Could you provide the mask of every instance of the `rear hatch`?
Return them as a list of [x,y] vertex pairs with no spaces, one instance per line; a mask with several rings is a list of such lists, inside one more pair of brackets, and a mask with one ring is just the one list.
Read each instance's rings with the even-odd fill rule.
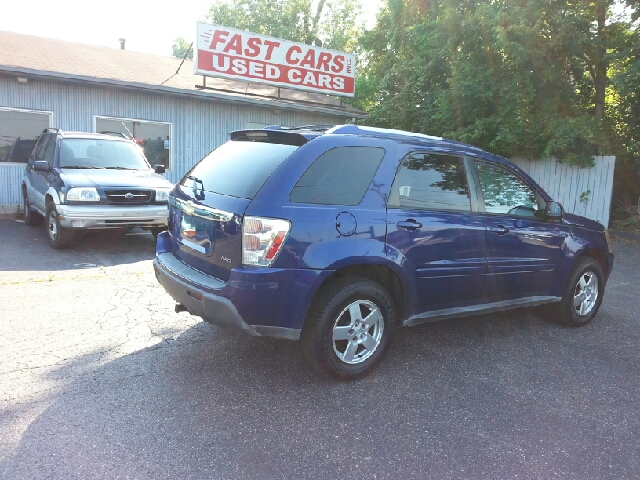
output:
[[232,269],[242,264],[242,224],[244,212],[261,187],[282,162],[308,140],[302,135],[277,131],[254,130],[233,132],[229,141],[206,156],[181,180],[172,193],[169,203],[169,228],[176,242],[174,254],[185,263],[206,274],[227,281]]

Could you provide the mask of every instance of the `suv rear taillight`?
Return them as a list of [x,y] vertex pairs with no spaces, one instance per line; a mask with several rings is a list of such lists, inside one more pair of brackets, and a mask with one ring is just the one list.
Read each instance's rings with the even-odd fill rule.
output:
[[291,225],[289,221],[285,220],[246,216],[244,219],[242,240],[243,258],[243,264],[255,266],[270,266],[277,256],[289,232]]

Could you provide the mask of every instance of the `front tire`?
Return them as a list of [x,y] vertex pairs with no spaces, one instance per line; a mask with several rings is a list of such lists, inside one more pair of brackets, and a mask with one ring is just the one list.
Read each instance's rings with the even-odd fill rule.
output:
[[47,236],[50,246],[55,249],[64,249],[69,247],[74,237],[74,233],[72,230],[61,227],[58,214],[54,204],[50,202],[47,204],[46,211],[46,219],[45,224]]
[[41,218],[41,217],[30,208],[30,204],[27,193],[23,191],[23,220],[26,225],[30,226],[34,226],[38,224]]
[[589,323],[595,316],[601,304],[604,291],[604,277],[602,268],[596,260],[588,257],[585,257],[578,260],[569,277],[560,305],[560,315],[558,319],[563,324],[574,327],[583,326]]
[[379,363],[386,353],[391,342],[395,324],[395,312],[393,302],[386,290],[376,283],[365,279],[352,277],[340,280],[319,293],[310,311],[301,334],[302,351],[305,357],[318,371],[333,378],[344,381],[357,379],[367,374]]

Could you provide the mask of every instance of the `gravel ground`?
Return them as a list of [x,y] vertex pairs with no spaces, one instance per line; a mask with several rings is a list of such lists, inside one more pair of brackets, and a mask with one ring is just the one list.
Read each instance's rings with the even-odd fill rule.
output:
[[90,234],[73,251],[51,251],[41,230],[5,220],[0,226],[0,479],[116,478],[131,479],[210,479],[461,478],[637,478],[640,474],[640,344],[639,319],[640,241],[614,236],[616,263],[597,321],[579,330],[561,326],[528,309],[427,325],[398,331],[389,355],[372,375],[353,383],[336,383],[318,376],[301,359],[298,343],[231,335],[184,313],[174,314],[172,301],[156,283],[152,270],[154,240],[147,232],[124,236]]

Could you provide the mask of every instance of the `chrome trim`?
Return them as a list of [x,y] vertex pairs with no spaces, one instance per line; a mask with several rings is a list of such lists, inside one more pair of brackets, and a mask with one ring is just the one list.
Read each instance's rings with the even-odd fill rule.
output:
[[523,307],[531,307],[551,303],[559,302],[563,298],[552,296],[533,296],[512,300],[508,300],[464,307],[459,307],[420,313],[409,318],[403,322],[403,326],[414,326],[422,323],[433,322],[454,318],[486,314]]
[[184,201],[171,196],[169,198],[169,204],[179,209],[189,215],[215,221],[228,222],[232,220],[234,215],[231,213],[201,205],[194,204],[191,200]]

